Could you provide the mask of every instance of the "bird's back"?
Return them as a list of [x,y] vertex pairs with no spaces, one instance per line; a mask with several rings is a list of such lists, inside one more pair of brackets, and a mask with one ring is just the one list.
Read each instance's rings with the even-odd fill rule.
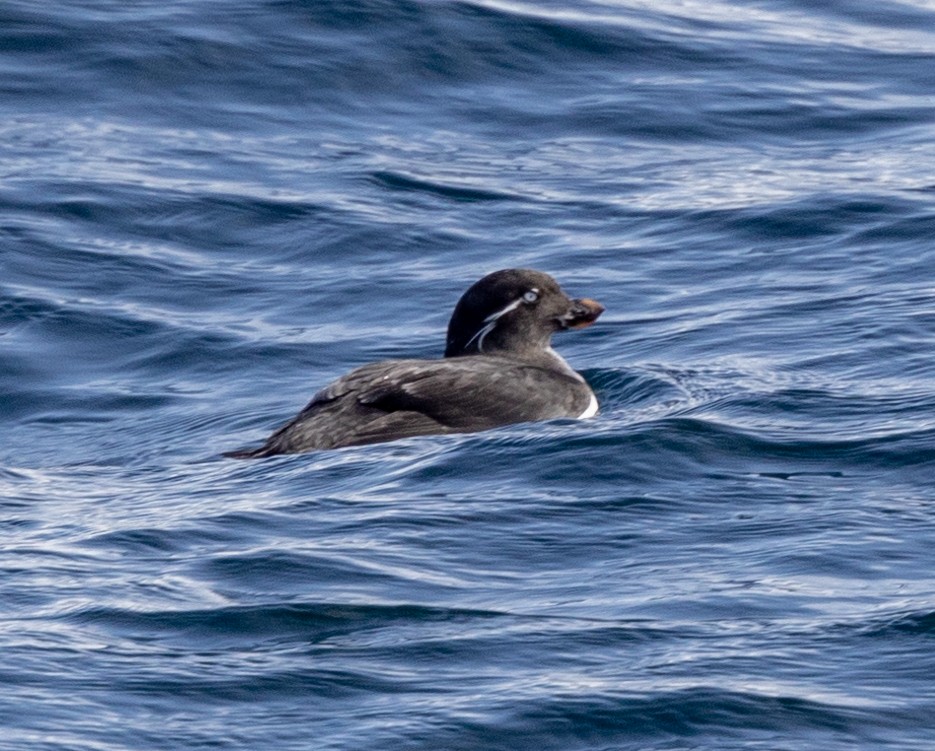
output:
[[435,360],[398,360],[373,363],[361,367],[336,380],[317,393],[306,407],[291,421],[275,432],[260,449],[228,454],[240,458],[369,444],[413,436],[478,431],[515,423],[563,417],[578,417],[587,411],[593,397],[590,388],[574,373],[499,356],[481,356]]

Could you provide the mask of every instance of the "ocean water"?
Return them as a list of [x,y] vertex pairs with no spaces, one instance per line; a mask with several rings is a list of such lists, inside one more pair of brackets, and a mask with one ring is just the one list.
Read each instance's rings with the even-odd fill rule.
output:
[[[929,0],[655,0],[466,0],[10,2],[0,5],[0,741],[2,751],[199,749],[661,751],[933,749],[935,744],[935,5]],[[512,265],[547,270],[573,295],[598,298],[608,310],[594,327],[557,336],[554,346],[593,384],[602,405],[598,417],[247,462],[221,458],[220,452],[256,444],[331,379],[372,359],[440,356],[449,312],[464,289],[485,273]]]

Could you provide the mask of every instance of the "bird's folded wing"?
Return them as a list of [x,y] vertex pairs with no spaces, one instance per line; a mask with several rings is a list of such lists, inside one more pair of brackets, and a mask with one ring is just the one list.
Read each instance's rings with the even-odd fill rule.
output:
[[375,379],[362,379],[356,397],[359,403],[390,413],[401,412],[416,412],[452,429],[477,430],[519,422],[575,415],[575,381],[563,375],[542,368],[505,361],[471,359],[462,361],[449,359],[433,362],[401,362]]

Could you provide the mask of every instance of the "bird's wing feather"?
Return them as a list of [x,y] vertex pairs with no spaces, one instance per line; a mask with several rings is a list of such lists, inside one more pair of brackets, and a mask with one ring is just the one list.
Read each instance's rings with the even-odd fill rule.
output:
[[404,363],[367,384],[355,395],[360,403],[391,413],[406,411],[420,413],[449,428],[477,430],[523,421],[576,416],[575,391],[570,386],[579,384],[571,378],[542,368],[502,359],[471,358],[448,360]]
[[579,415],[587,403],[589,393],[583,384],[561,373],[503,358],[467,357],[462,359],[385,361],[362,366],[322,388],[295,418],[275,432],[254,455],[265,455],[301,449],[367,444],[411,436],[476,431],[514,423]]

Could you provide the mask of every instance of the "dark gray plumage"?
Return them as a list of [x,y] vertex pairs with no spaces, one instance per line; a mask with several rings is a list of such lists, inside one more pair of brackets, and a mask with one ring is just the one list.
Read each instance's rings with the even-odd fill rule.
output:
[[603,312],[603,306],[589,299],[571,300],[549,275],[534,270],[510,269],[492,273],[471,286],[457,303],[449,324],[444,360],[407,359],[378,362],[362,366],[322,389],[294,419],[271,435],[264,445],[254,450],[229,452],[225,456],[247,458],[368,444],[420,435],[472,432],[515,423],[565,417],[587,417],[597,412],[597,402],[588,384],[550,347],[551,335],[560,330],[588,326]]

